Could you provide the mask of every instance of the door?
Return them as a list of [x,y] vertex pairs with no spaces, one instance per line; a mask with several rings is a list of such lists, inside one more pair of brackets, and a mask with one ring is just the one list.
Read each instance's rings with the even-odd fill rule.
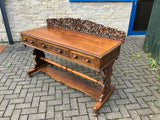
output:
[[131,14],[129,27],[128,31],[128,35],[145,35],[146,33],[147,28],[149,21],[153,5],[154,0],[135,0],[133,3],[132,7],[132,11]]

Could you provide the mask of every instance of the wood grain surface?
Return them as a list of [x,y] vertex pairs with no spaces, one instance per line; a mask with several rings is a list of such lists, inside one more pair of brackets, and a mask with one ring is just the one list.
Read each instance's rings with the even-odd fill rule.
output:
[[46,41],[52,43],[56,43],[64,46],[68,48],[74,48],[82,51],[86,51],[92,54],[96,54],[98,56],[104,56],[104,54],[106,54],[122,44],[122,41],[114,40],[107,38],[99,37],[94,35],[90,35],[85,33],[82,33],[65,29],[61,28],[59,28],[51,26],[43,26],[45,27],[36,28],[34,29],[21,32],[21,34],[26,35],[28,35],[35,38]]

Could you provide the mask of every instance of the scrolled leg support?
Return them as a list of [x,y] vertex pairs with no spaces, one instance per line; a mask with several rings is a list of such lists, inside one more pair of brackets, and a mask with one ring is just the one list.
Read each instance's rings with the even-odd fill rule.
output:
[[114,64],[114,60],[112,61],[107,65],[109,66],[105,66],[107,67],[103,69],[103,74],[104,72],[103,79],[103,85],[101,89],[101,93],[102,92],[100,96],[98,101],[96,103],[93,108],[93,116],[97,116],[97,113],[100,108],[107,100],[114,90],[115,87],[109,83],[111,83],[112,68],[113,64]]
[[31,75],[31,74],[35,72],[41,67],[47,64],[48,63],[38,58],[42,57],[45,58],[45,55],[43,51],[36,49],[33,50],[33,55],[35,55],[34,59],[36,63],[34,68],[31,69],[27,71],[27,73],[30,77]]

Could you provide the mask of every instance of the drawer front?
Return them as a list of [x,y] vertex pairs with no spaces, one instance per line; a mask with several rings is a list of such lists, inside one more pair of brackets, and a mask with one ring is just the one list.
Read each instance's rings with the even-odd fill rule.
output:
[[60,47],[56,45],[42,41],[38,41],[37,43],[37,47],[41,48],[48,51],[61,55],[68,57],[69,55],[69,50],[62,47]]
[[36,39],[26,36],[23,35],[22,38],[22,42],[23,42],[30,45],[35,46],[37,45],[37,43]]
[[21,36],[22,38],[22,42],[27,45],[34,47],[43,51],[49,52],[49,53],[57,55],[60,57],[65,58],[72,61],[87,67],[93,69],[97,71],[99,71],[100,65],[99,59],[95,58],[97,57],[93,57],[89,55],[88,55],[75,51],[73,51],[70,49],[65,48],[61,46],[57,45],[44,41],[34,38],[23,35]]
[[94,65],[95,59],[95,58],[84,54],[73,51],[71,51],[71,58],[75,60],[86,64],[93,65]]

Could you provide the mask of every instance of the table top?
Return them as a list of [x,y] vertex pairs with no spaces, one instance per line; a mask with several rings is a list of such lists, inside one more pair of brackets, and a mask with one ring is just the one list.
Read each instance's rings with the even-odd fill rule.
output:
[[37,28],[21,32],[21,34],[28,35],[35,38],[43,40],[47,42],[53,43],[57,43],[57,44],[65,46],[67,48],[73,48],[78,50],[79,51],[83,52],[83,51],[99,57],[101,58],[102,57],[111,51],[115,48],[116,48],[122,44],[122,41],[116,40],[114,40],[107,38],[97,36],[84,33],[76,32],[77,31],[67,30],[67,29],[50,26],[45,26],[43,27]]

